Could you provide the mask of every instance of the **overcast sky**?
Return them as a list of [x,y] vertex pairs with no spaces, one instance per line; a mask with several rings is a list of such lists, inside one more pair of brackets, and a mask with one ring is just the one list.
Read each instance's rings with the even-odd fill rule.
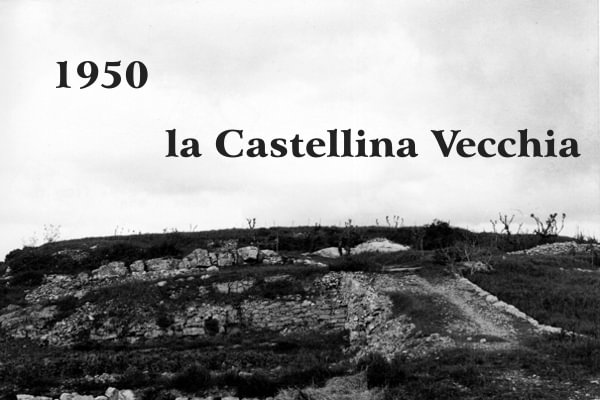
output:
[[[557,1],[307,1],[297,2],[267,1],[52,1],[0,0],[0,206],[0,257],[13,248],[19,248],[36,234],[41,239],[44,224],[61,225],[61,238],[106,235],[119,231],[159,232],[165,229],[212,229],[244,226],[246,217],[255,217],[258,225],[342,224],[348,218],[363,226],[392,215],[402,216],[406,224],[424,224],[438,218],[459,226],[491,230],[489,219],[500,213],[516,214],[515,221],[530,224],[529,214],[567,213],[565,233],[574,234],[577,229],[600,238],[600,152],[598,88],[598,2],[589,0]],[[215,151],[215,137],[225,129],[243,129],[245,137],[325,137],[327,129],[364,129],[367,137],[413,138],[417,145],[418,158],[278,159],[225,159]],[[482,159],[442,158],[429,130],[460,129],[469,137],[515,137],[525,127],[532,137],[545,138],[546,129],[554,129],[556,138],[575,137],[582,155],[576,159]],[[142,61],[150,71],[147,85],[135,91],[125,84],[110,90],[99,87],[106,75],[90,88],[80,90],[74,67],[83,60],[104,61]],[[182,137],[196,137],[205,155],[198,159],[166,158],[168,129],[176,128]],[[69,89],[58,89],[58,61],[69,61]]]

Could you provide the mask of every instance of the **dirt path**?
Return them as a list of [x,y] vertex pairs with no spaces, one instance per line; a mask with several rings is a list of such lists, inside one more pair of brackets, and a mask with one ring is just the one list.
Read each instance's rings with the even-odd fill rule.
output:
[[[515,308],[501,301],[464,278],[456,277],[444,277],[427,279],[409,272],[370,275],[369,282],[377,293],[389,296],[393,305],[392,316],[382,330],[373,332],[374,336],[369,341],[370,350],[386,355],[401,353],[417,359],[440,350],[456,348],[490,352],[493,360],[500,362],[497,367],[486,366],[488,384],[495,387],[494,398],[511,399],[545,399],[544,393],[560,393],[559,397],[553,396],[547,398],[566,400],[600,400],[600,378],[576,381],[544,379],[533,370],[524,368],[519,364],[504,364],[501,357],[494,359],[494,354],[502,354],[506,351],[524,349],[528,340],[539,337],[547,328],[541,325]],[[331,382],[323,388],[308,389],[311,399],[345,400],[350,399],[384,399],[380,389],[367,389],[365,381],[353,389],[354,395],[349,394],[346,389],[350,386],[351,377],[344,377]],[[407,325],[412,323],[415,327],[407,334]],[[483,398],[466,395],[468,399]]]
[[424,327],[428,334],[436,333],[450,339],[449,346],[468,346],[493,350],[504,349],[518,346],[522,339],[535,336],[537,327],[524,317],[519,317],[493,305],[496,298],[488,298],[476,289],[474,285],[462,278],[447,277],[431,280],[412,274],[388,274],[377,277],[373,283],[378,291],[388,294],[392,298],[404,295],[417,299],[422,304],[411,304],[407,309],[396,311],[408,313],[418,327]]

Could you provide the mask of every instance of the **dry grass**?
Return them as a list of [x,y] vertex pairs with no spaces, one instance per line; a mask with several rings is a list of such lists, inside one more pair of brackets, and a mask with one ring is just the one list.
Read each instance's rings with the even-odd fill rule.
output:
[[324,387],[318,388],[314,387],[310,387],[303,389],[287,389],[283,390],[277,395],[276,400],[376,400],[383,399],[383,390],[379,388],[368,389],[366,379],[365,372],[342,377],[336,377],[329,380]]

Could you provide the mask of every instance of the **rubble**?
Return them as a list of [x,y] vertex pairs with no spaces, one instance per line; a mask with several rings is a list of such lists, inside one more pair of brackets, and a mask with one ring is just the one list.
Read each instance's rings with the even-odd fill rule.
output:
[[600,250],[600,244],[584,244],[573,241],[568,242],[559,242],[540,245],[529,249],[512,252],[507,254],[543,255],[569,255],[579,253],[583,253]]

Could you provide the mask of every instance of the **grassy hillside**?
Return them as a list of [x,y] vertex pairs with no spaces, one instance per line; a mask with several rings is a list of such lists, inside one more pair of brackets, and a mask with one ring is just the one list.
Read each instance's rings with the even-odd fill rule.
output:
[[[109,386],[137,389],[143,399],[174,399],[178,393],[203,395],[227,392],[241,396],[264,398],[286,389],[296,394],[281,399],[311,399],[330,398],[297,389],[312,386],[317,388],[333,377],[364,373],[367,388],[383,399],[463,399],[476,398],[507,399],[564,399],[577,387],[584,393],[595,393],[591,380],[600,373],[600,266],[587,254],[547,255],[508,255],[511,251],[527,249],[543,243],[574,240],[566,237],[541,238],[534,235],[505,235],[471,232],[436,221],[424,227],[307,227],[181,232],[77,239],[44,244],[39,247],[14,250],[4,259],[11,272],[0,280],[0,308],[12,305],[28,306],[24,295],[41,284],[48,273],[74,275],[92,270],[109,261],[122,261],[128,264],[136,260],[171,256],[179,259],[197,248],[216,248],[224,241],[236,239],[240,247],[251,244],[278,251],[286,259],[327,247],[352,246],[376,237],[411,246],[412,250],[386,254],[367,253],[326,261],[327,268],[287,263],[283,265],[251,265],[222,268],[218,275],[204,276],[194,274],[135,282],[118,282],[95,288],[79,297],[69,296],[41,304],[40,308],[56,306],[59,312],[49,324],[55,324],[94,304],[113,320],[153,319],[166,329],[173,323],[173,315],[195,301],[202,287],[202,301],[236,307],[248,299],[273,300],[292,295],[299,303],[311,297],[306,288],[311,279],[331,271],[360,271],[385,278],[389,267],[419,268],[410,272],[431,285],[454,279],[457,272],[543,323],[553,325],[584,335],[535,336],[523,341],[521,348],[506,350],[449,349],[413,360],[400,355],[389,361],[374,353],[356,363],[349,348],[349,331],[292,333],[287,335],[265,329],[187,338],[163,336],[135,343],[82,340],[67,348],[43,345],[26,337],[15,339],[0,333],[0,391],[10,400],[13,392],[59,395],[62,390],[99,393]],[[448,313],[428,294],[416,296],[388,292],[394,318],[408,318],[417,328],[416,340],[425,340],[441,331],[441,321],[461,313]],[[214,290],[215,284],[251,278],[256,284],[246,292],[224,294]],[[456,267],[464,260],[490,262],[492,271],[472,273]],[[287,275],[286,281],[268,281],[268,277]]]

